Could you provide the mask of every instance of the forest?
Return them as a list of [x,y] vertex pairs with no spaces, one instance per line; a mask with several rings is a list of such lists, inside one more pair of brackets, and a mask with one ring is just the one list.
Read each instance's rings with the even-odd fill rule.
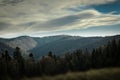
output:
[[84,51],[80,49],[76,50],[72,52],[69,52],[61,56],[55,55],[52,51],[48,52],[48,55],[44,56],[43,56],[38,60],[36,61],[35,57],[34,59],[34,53],[30,53],[27,58],[22,56],[22,53],[20,48],[18,47],[15,48],[13,55],[9,55],[9,51],[7,50],[1,51],[0,54],[0,80],[9,80],[9,79],[13,80],[17,80],[21,79],[26,76],[27,77],[33,77],[40,76],[38,77],[47,76],[54,76],[60,74],[64,74],[70,71],[71,72],[82,72],[87,71],[91,69],[100,69],[105,68],[120,67],[120,40],[116,40],[114,39],[110,41],[109,40],[108,44],[92,50],[91,52],[86,49],[85,51]]

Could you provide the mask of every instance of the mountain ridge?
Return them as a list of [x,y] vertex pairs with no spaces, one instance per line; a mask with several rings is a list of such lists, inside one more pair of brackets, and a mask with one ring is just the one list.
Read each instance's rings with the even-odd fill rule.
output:
[[87,48],[89,51],[93,49],[104,45],[108,43],[110,40],[115,39],[120,39],[120,35],[111,36],[103,37],[86,37],[76,36],[62,35],[58,35],[56,36],[40,37],[34,37],[26,36],[22,36],[14,38],[8,39],[0,38],[0,50],[4,48],[5,47],[13,53],[13,49],[16,47],[20,47],[23,52],[24,56],[25,55],[31,52],[34,53],[35,57],[43,56],[47,54],[48,54],[49,51],[51,51],[55,54],[57,55],[61,55],[67,52],[73,51],[77,49],[80,49],[85,50]]

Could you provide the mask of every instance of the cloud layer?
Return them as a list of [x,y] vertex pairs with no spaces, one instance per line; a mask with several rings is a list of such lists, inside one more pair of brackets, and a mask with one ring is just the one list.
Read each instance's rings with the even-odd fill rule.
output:
[[91,0],[93,1],[87,0],[70,0],[72,1],[66,0],[0,0],[0,36],[5,35],[13,35],[28,34],[36,32],[45,32],[60,31],[65,30],[80,29],[92,27],[98,27],[110,25],[115,25],[120,24],[120,16],[119,14],[115,14],[109,13],[105,14],[98,11],[91,7],[92,8],[88,8],[89,5],[97,5],[111,3],[117,0]]

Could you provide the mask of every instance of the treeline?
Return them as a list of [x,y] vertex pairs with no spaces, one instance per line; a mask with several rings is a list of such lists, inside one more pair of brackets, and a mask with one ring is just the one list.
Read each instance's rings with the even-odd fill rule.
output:
[[90,52],[86,49],[85,51],[79,50],[73,51],[75,52],[67,53],[63,56],[57,56],[52,54],[54,53],[50,52],[49,51],[48,55],[42,57],[39,61],[35,61],[34,57],[32,53],[29,54],[28,58],[23,58],[22,54],[21,56],[21,51],[19,47],[16,47],[16,48],[12,56],[9,55],[9,51],[5,50],[5,51],[0,52],[0,80],[7,80],[7,78],[11,78],[13,80],[19,79],[25,76],[33,77],[34,76],[52,75],[60,74],[65,73],[69,71],[83,71],[88,70],[92,68],[96,68],[113,67],[120,67],[120,40],[115,40],[115,39],[111,41],[105,46],[103,46],[93,50],[94,51]]

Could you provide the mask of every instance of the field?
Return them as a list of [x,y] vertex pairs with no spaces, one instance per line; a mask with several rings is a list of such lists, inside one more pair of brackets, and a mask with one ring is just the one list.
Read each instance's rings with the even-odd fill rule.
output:
[[52,77],[48,76],[40,77],[27,78],[26,76],[24,79],[21,80],[120,80],[120,68],[107,68],[103,69],[98,69],[94,70],[96,69],[92,70],[92,69],[88,71],[84,72],[69,72],[65,74],[59,75]]

